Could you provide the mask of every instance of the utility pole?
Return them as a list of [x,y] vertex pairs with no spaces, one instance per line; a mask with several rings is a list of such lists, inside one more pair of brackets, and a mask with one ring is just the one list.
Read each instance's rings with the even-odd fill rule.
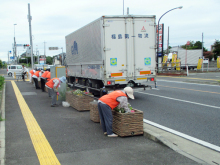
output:
[[123,1],[123,16],[124,14],[124,0]]
[[13,51],[14,49],[13,55],[14,61],[15,59],[15,64],[17,64],[15,58],[16,60],[16,55],[17,57],[16,53],[17,49],[16,51],[16,45],[15,32],[15,25],[16,25],[18,24],[14,24],[14,44]]
[[[202,34],[202,55],[201,56],[203,60],[203,32]],[[203,61],[202,63],[202,73],[203,71]]]
[[168,27],[168,33],[167,46],[167,56],[169,53],[169,25]]
[[31,52],[31,56],[32,70],[33,68],[33,50],[32,37],[31,23],[32,17],[30,14],[30,5],[28,2],[28,15],[29,29],[30,40]]
[[46,46],[46,42],[44,40],[44,64],[46,64],[46,48],[45,50]]

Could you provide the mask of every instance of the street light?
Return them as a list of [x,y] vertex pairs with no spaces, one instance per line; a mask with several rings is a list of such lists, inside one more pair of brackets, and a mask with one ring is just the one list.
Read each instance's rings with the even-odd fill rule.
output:
[[[157,35],[157,59],[156,57],[157,61],[156,59],[157,73],[158,71],[158,54],[159,50],[158,52],[159,48],[159,24],[160,20],[164,15],[173,10],[178,9],[182,9],[183,7],[184,6],[181,6],[174,8],[166,12],[159,18],[158,22]],[[162,49],[162,51],[163,51],[163,50]]]

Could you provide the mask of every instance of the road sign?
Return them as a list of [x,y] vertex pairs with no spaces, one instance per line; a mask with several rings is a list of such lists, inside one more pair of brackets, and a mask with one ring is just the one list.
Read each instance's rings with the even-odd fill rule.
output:
[[185,44],[190,45],[190,41],[186,41],[188,42]]
[[23,44],[16,44],[16,46],[23,46]]
[[14,59],[13,55],[12,57],[11,55],[10,59]]
[[49,50],[58,50],[60,48],[56,47],[49,47]]

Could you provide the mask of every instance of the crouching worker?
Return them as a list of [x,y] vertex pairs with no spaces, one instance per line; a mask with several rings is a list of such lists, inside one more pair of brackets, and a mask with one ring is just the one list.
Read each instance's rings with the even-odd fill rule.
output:
[[45,86],[48,88],[48,92],[50,92],[52,99],[51,103],[51,107],[56,107],[59,105],[57,104],[56,103],[56,98],[58,90],[58,86],[59,87],[61,83],[65,83],[66,81],[66,77],[63,76],[59,78],[54,78],[47,82]]
[[130,110],[128,107],[128,97],[132,99],[134,99],[133,93],[133,89],[130,87],[125,87],[123,91],[119,90],[114,91],[108,94],[101,97],[98,101],[98,106],[99,114],[101,121],[102,128],[105,135],[108,135],[108,137],[116,137],[119,135],[114,134],[112,130],[112,126],[113,118],[112,111],[115,107],[119,106],[120,108],[124,108],[126,112],[130,112]]

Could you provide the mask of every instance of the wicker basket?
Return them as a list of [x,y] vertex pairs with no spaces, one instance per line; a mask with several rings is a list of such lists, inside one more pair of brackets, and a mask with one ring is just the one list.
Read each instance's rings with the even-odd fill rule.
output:
[[77,110],[79,111],[83,111],[90,110],[90,106],[89,103],[94,100],[92,97],[84,95],[82,96],[78,96],[73,94],[69,91],[70,92],[66,92],[66,100],[70,105],[71,106]]
[[90,103],[90,119],[94,122],[95,122],[99,123],[100,121],[99,113],[98,108],[98,102],[97,101],[93,102],[95,101],[91,102]]
[[125,136],[130,136],[139,135],[143,134],[143,111],[138,110],[134,109],[132,109],[136,111],[132,113],[121,113],[114,111],[112,111],[113,115],[113,122],[112,129],[113,127],[113,132],[122,137]]

